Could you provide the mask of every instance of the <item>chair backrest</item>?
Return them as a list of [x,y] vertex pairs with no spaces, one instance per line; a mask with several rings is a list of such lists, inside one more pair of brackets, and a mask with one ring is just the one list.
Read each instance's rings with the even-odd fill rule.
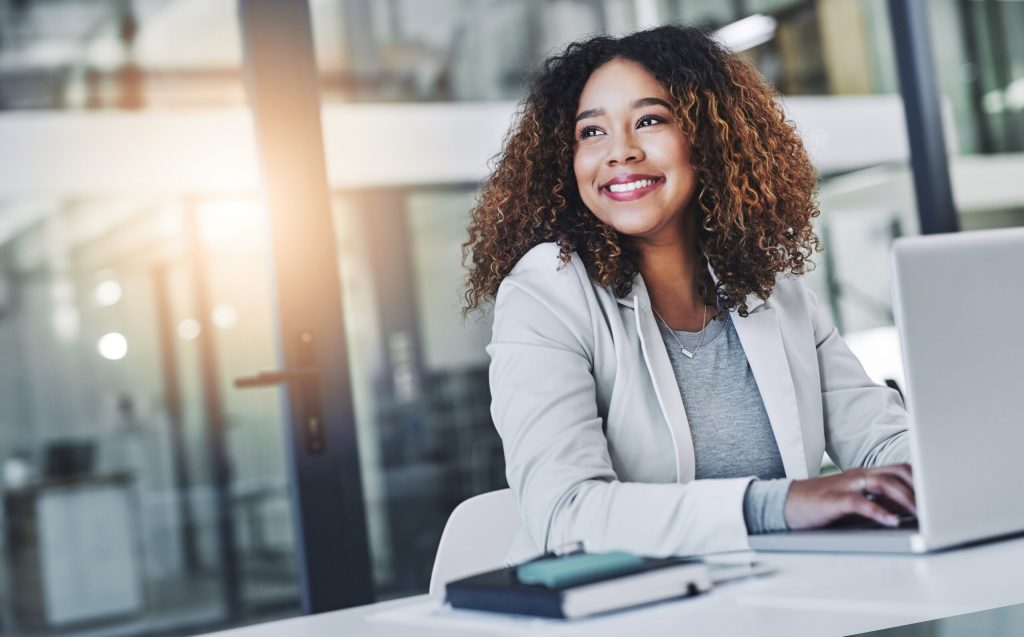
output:
[[450,515],[442,534],[433,567],[429,589],[430,597],[441,597],[448,582],[477,573],[500,568],[507,553],[521,525],[519,514],[511,490],[506,488],[472,497],[459,504]]

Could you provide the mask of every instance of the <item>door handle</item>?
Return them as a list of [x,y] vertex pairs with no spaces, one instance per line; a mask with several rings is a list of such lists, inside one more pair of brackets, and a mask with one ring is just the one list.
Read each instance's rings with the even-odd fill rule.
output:
[[282,370],[262,371],[253,376],[234,378],[234,386],[239,389],[271,386],[293,381],[301,381],[313,379],[317,377],[319,373],[318,368],[312,367],[305,367],[288,370]]
[[300,366],[291,369],[262,371],[253,376],[235,378],[233,383],[236,388],[241,389],[268,387],[285,383],[289,384],[289,396],[297,403],[300,422],[304,431],[307,450],[314,455],[324,452],[326,441],[324,431],[319,392],[319,380],[320,370],[315,364],[314,336],[310,331],[303,331],[299,336],[297,348],[297,356]]

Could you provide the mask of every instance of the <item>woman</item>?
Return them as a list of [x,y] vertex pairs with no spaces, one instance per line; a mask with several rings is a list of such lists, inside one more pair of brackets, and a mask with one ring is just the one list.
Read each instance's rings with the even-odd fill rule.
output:
[[[758,72],[696,29],[667,26],[620,38],[599,37],[569,45],[563,54],[549,59],[536,79],[473,213],[465,250],[472,261],[468,278],[467,312],[494,297],[494,328],[489,351],[493,418],[504,444],[508,477],[525,527],[508,558],[513,562],[580,539],[593,551],[620,549],[648,555],[697,554],[747,548],[747,533],[819,527],[853,514],[896,526],[899,512],[914,512],[911,476],[908,461],[907,415],[896,391],[872,384],[800,277],[819,241],[813,233],[815,175],[799,140]],[[816,478],[825,449],[845,473]]]

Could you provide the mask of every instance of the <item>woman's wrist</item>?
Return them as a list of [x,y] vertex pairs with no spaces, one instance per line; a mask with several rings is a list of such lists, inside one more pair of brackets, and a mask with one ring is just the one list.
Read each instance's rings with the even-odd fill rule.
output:
[[788,530],[785,515],[785,506],[789,490],[793,480],[782,478],[770,480],[755,480],[750,483],[744,497],[744,517],[749,535]]

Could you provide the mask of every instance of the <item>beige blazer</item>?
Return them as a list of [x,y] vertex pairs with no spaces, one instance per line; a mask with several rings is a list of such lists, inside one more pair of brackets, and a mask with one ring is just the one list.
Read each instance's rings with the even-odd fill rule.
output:
[[[524,527],[507,558],[513,563],[570,542],[584,540],[591,551],[626,550],[649,556],[702,554],[748,548],[742,502],[750,477],[719,480],[695,480],[694,453],[684,406],[642,279],[638,274],[629,297],[618,299],[611,290],[593,283],[576,253],[569,264],[559,267],[557,244],[545,243],[531,249],[503,281],[495,298],[492,342],[489,346],[493,420],[503,441],[508,481],[516,499]],[[731,315],[767,411],[788,477],[800,479],[818,474],[824,451],[842,468],[882,465],[908,461],[908,415],[896,391],[872,383],[800,277],[780,278],[769,300],[748,299],[749,317]]]

